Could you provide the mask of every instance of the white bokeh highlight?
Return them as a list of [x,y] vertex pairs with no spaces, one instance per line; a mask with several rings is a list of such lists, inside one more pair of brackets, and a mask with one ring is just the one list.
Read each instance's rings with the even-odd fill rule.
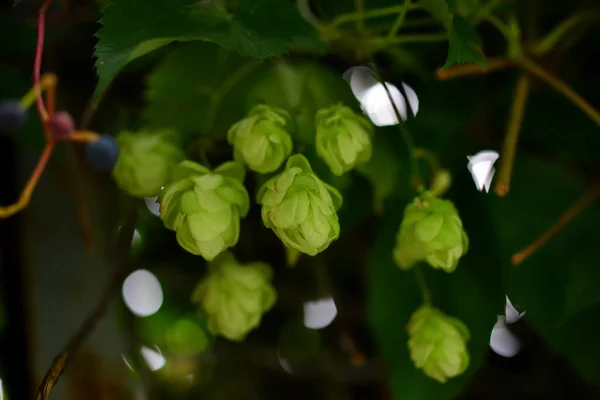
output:
[[520,313],[516,310],[507,296],[506,296],[505,316],[498,316],[497,321],[492,330],[490,338],[490,346],[495,353],[507,358],[514,357],[521,350],[521,344],[518,339],[510,330],[507,325],[511,324],[516,322],[524,316],[525,312]]
[[314,301],[304,302],[304,325],[308,328],[318,330],[326,327],[331,324],[337,315],[337,308],[332,297],[327,298]]
[[348,82],[354,95],[359,102],[364,113],[372,122],[375,126],[391,126],[399,123],[394,106],[394,104],[401,118],[404,122],[408,117],[408,112],[407,101],[413,115],[416,116],[419,108],[419,101],[415,91],[411,87],[404,83],[402,83],[403,94],[395,85],[385,81],[385,86],[376,79],[374,71],[367,67],[363,66],[348,69],[343,75],[344,79]]
[[474,180],[477,190],[482,191],[489,192],[489,190],[495,171],[494,165],[500,155],[495,151],[482,151],[472,156],[467,156],[468,162],[468,168]]
[[122,294],[124,302],[128,309],[135,315],[139,317],[147,317],[156,313],[162,305],[163,301],[163,292],[160,283],[156,277],[149,271],[141,269],[133,272],[125,279],[122,288]]
[[155,346],[156,350],[149,348],[143,345],[140,350],[141,355],[148,367],[152,371],[157,371],[164,367],[166,363],[166,358],[162,354],[159,348]]
[[158,196],[154,197],[146,197],[144,198],[145,204],[148,209],[152,214],[156,216],[160,216],[160,204],[156,201],[158,200]]

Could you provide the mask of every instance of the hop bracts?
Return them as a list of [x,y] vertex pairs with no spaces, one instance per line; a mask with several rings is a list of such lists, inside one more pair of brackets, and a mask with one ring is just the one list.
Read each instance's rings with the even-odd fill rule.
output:
[[274,305],[277,297],[276,291],[270,282],[272,277],[272,270],[266,263],[254,262],[242,265],[229,252],[225,252],[209,264],[209,271],[207,275],[198,285],[194,291],[192,301],[198,303],[203,311],[208,317],[208,328],[214,334],[219,334],[233,341],[242,341],[248,333],[259,325],[263,315]]
[[372,152],[372,142],[371,137],[374,130],[368,120],[362,116],[355,113],[348,107],[341,105],[334,105],[318,111],[315,118],[316,124],[316,151],[329,167],[334,175],[340,176],[357,166],[370,160]]
[[442,312],[428,305],[424,305],[412,315],[407,326],[407,330],[409,337],[408,345],[411,358],[417,368],[422,370],[428,376],[442,383],[461,374],[468,368],[470,358],[467,348],[467,343],[470,338],[469,330],[461,321]]
[[409,269],[419,262],[427,262],[431,267],[449,272],[455,271],[459,260],[468,250],[469,241],[458,213],[452,202],[435,197],[431,193],[427,192],[417,198],[405,208],[404,215],[397,237],[396,246],[393,253],[396,264],[402,269]]
[[177,145],[175,141],[175,132],[168,130],[161,131],[121,132],[116,138],[120,152],[117,162],[113,169],[113,176],[118,186],[133,196],[138,197],[153,197],[158,195],[162,187],[171,181],[175,165],[185,159],[185,154]]
[[264,225],[273,230],[285,245],[304,253],[313,256],[324,250],[335,240],[339,237],[340,229],[337,211],[342,206],[342,197],[336,189],[320,180],[313,171],[308,161],[304,156],[298,154],[290,157],[286,164],[285,170],[268,181],[262,186],[257,195],[258,203],[262,205],[262,217]]
[[246,117],[232,126],[229,130],[227,136],[228,142],[233,145],[235,160],[246,164],[251,170],[261,173],[268,173],[276,171],[291,154],[293,143],[290,135],[286,129],[290,124],[290,116],[285,110],[265,105],[258,105],[253,108]]
[[228,248],[235,246],[239,240],[240,219],[246,216],[249,210],[249,195],[243,184],[245,173],[244,167],[236,162],[226,162],[212,171],[201,165],[191,161],[183,161],[175,167],[172,182],[166,185],[159,197],[160,209],[160,215],[165,227],[176,232],[177,241],[184,249],[193,254],[202,256],[209,261]]

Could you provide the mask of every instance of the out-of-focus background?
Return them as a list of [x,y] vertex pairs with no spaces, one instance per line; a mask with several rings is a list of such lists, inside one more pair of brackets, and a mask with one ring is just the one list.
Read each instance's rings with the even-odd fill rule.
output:
[[[287,267],[282,244],[261,222],[256,204],[243,222],[236,256],[243,261],[264,260],[274,268],[278,302],[243,343],[213,337],[189,295],[206,271],[204,259],[186,253],[162,225],[154,200],[143,201],[134,241],[131,271],[101,324],[72,359],[52,398],[93,400],[142,399],[445,399],[596,399],[600,382],[600,271],[598,261],[600,210],[595,202],[519,267],[510,265],[510,257],[543,233],[599,178],[600,128],[569,101],[540,81],[534,80],[524,117],[509,197],[478,191],[467,167],[467,157],[486,149],[500,152],[518,71],[512,69],[442,81],[433,74],[445,62],[447,42],[398,42],[379,47],[373,55],[388,82],[409,84],[419,98],[419,114],[407,123],[417,145],[429,148],[454,178],[448,196],[458,207],[472,246],[453,275],[427,269],[426,276],[439,307],[463,320],[471,331],[471,366],[465,375],[442,385],[416,371],[408,355],[405,323],[420,301],[416,280],[393,265],[390,254],[404,206],[410,201],[404,145],[395,126],[377,127],[381,148],[393,148],[392,154],[377,153],[394,194],[384,199],[384,212],[377,214],[377,194],[368,178],[354,173],[342,180],[326,174],[322,178],[345,190],[340,239],[319,257],[302,257],[294,268]],[[131,62],[114,80],[92,116],[90,103],[98,81],[93,56],[104,1],[55,1],[48,14],[43,70],[59,76],[57,105],[96,131],[114,133],[166,120],[183,131],[212,117],[212,129],[219,133],[244,116],[250,104],[261,101],[285,103],[284,95],[304,87],[316,100],[331,95],[340,101],[356,101],[342,73],[365,62],[357,48],[395,23],[393,16],[369,20],[364,31],[349,27],[342,37],[332,39],[318,52],[313,44],[300,42],[287,55],[259,63],[229,52],[225,68],[215,72],[219,47],[208,42],[172,43]],[[31,399],[46,370],[102,295],[115,267],[115,247],[124,202],[109,175],[92,171],[85,162],[81,145],[64,144],[56,151],[26,211],[0,222],[0,400]],[[542,66],[568,83],[594,107],[600,108],[599,8],[595,1],[548,2],[487,0],[473,3],[514,9],[522,31],[535,30],[540,37],[573,13],[588,14],[578,25],[581,32],[541,58]],[[0,16],[0,98],[20,98],[30,87],[36,40],[36,11],[42,2],[23,0],[16,8],[3,4]],[[0,204],[8,204],[16,198],[38,160],[44,141],[39,121],[32,108],[26,127],[14,136],[0,136]],[[240,65],[253,65],[254,70],[232,86],[214,115],[207,117],[200,87],[228,85]],[[355,10],[351,1],[299,2],[324,22]],[[487,56],[503,55],[506,44],[492,22],[476,25]],[[497,316],[505,314],[506,294],[524,318],[493,335]],[[430,15],[407,13],[408,35],[434,32]],[[364,8],[376,10],[399,6],[400,0],[365,1]],[[225,141],[208,156],[215,162],[232,157]],[[139,14],[154,12],[152,0]],[[254,194],[258,181],[249,181],[249,191]],[[190,158],[200,157],[192,147]]]

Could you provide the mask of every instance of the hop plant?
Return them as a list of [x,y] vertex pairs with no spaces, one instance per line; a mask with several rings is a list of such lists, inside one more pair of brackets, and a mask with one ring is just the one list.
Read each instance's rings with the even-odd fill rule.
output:
[[290,120],[289,113],[285,110],[265,105],[256,105],[249,113],[247,117],[236,123],[229,129],[227,136],[228,142],[233,145],[235,160],[247,164],[251,170],[261,173],[269,173],[277,170],[292,152],[292,140],[290,135],[285,129]]
[[208,316],[208,328],[214,334],[219,334],[233,341],[242,341],[250,331],[259,325],[263,314],[273,306],[277,297],[276,292],[270,281],[272,277],[272,269],[264,262],[254,262],[243,265],[236,260],[231,253],[225,252],[210,263],[208,275],[200,282],[194,291],[192,301],[200,304],[201,308]]
[[249,195],[243,184],[245,173],[244,167],[240,163],[234,162],[226,162],[212,171],[203,166],[192,161],[187,160],[178,164],[174,170],[172,182],[166,185],[159,197],[160,209],[160,216],[166,228],[175,231],[178,242],[184,249],[193,254],[201,256],[210,261],[226,249],[235,245],[239,239],[240,219],[246,216],[249,210]]
[[409,338],[408,345],[411,358],[417,368],[422,369],[425,374],[441,383],[445,383],[448,379],[460,375],[467,369],[470,359],[466,344],[470,337],[469,329],[458,319],[451,317],[428,305],[424,305],[412,315],[407,326]]
[[367,119],[355,113],[348,107],[341,105],[334,105],[318,111],[315,118],[316,122],[316,149],[318,154],[328,165],[334,175],[339,176],[351,170],[356,166],[370,160],[372,152],[372,127]]
[[116,140],[119,148],[119,157],[113,169],[113,176],[119,187],[136,197],[153,197],[159,194],[162,187],[170,181],[176,164],[185,159],[185,155],[175,142],[175,132],[168,130],[159,131],[123,132],[118,135]]
[[468,237],[463,229],[463,225],[458,213],[451,201],[436,198],[429,192],[425,192],[405,208],[403,220],[397,235],[396,244],[393,254],[396,264],[403,270],[409,269],[419,262],[425,261],[434,268],[450,272],[455,270],[461,256],[467,252],[469,243]]
[[262,218],[265,226],[272,229],[285,245],[304,253],[313,256],[327,248],[339,235],[340,229],[337,212],[342,203],[342,197],[336,189],[320,180],[313,172],[308,160],[302,155],[297,154],[290,157],[287,162],[284,171],[267,181],[260,189],[257,196],[258,203],[262,205]]

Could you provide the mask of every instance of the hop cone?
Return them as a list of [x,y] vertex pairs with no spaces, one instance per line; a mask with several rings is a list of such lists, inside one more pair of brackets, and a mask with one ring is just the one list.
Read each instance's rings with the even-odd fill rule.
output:
[[235,341],[242,341],[248,333],[259,325],[263,314],[271,308],[277,299],[276,291],[270,282],[272,275],[272,270],[267,264],[260,262],[255,262],[244,265],[240,264],[230,253],[226,251],[209,264],[209,273],[197,286],[192,297],[192,301],[200,303],[202,309],[208,316],[208,328],[214,334],[220,334],[229,339]]
[[402,269],[408,269],[418,262],[425,261],[434,268],[442,269],[447,272],[453,272],[458,264],[460,257],[467,252],[469,241],[458,213],[452,202],[434,197],[431,193],[427,193],[417,198],[405,208],[404,217],[397,235],[396,246],[393,253],[396,264]]
[[285,129],[291,116],[285,110],[264,105],[258,105],[251,110],[246,118],[236,123],[229,129],[227,137],[229,143],[233,145],[235,159],[246,164],[254,171],[261,173],[268,173],[277,170],[292,152],[292,140],[290,135]]
[[172,182],[166,186],[159,197],[161,219],[167,228],[175,231],[178,242],[184,249],[193,254],[200,255],[209,261],[213,259],[224,250],[235,245],[239,239],[240,218],[245,217],[249,210],[249,195],[243,184],[245,173],[243,166],[236,162],[227,162],[216,168],[212,172],[203,166],[191,161],[184,161],[176,166]]
[[409,338],[408,345],[411,358],[417,368],[422,369],[426,375],[444,384],[448,379],[462,374],[467,368],[469,364],[469,355],[466,344],[470,336],[468,329],[460,320],[446,315],[440,311],[425,304],[412,315],[407,326]]
[[286,164],[285,170],[265,183],[258,192],[258,203],[262,204],[262,218],[265,226],[273,230],[285,245],[304,253],[313,256],[327,248],[331,242],[338,238],[340,229],[338,219],[337,210],[341,207],[342,198],[339,192],[334,188],[320,180],[313,172],[308,161],[304,156],[298,154],[290,157]]
[[120,154],[117,162],[113,170],[113,176],[118,186],[133,196],[138,197],[153,197],[158,195],[162,187],[170,181],[175,165],[184,159],[185,155],[175,142],[175,132],[167,130],[161,131],[123,132],[116,136]]
[[335,105],[318,111],[316,115],[316,149],[319,156],[324,160],[335,175],[339,176],[359,165],[366,162],[371,158],[372,150],[371,136],[372,132],[372,127],[367,119],[355,113],[349,108],[342,105]]

